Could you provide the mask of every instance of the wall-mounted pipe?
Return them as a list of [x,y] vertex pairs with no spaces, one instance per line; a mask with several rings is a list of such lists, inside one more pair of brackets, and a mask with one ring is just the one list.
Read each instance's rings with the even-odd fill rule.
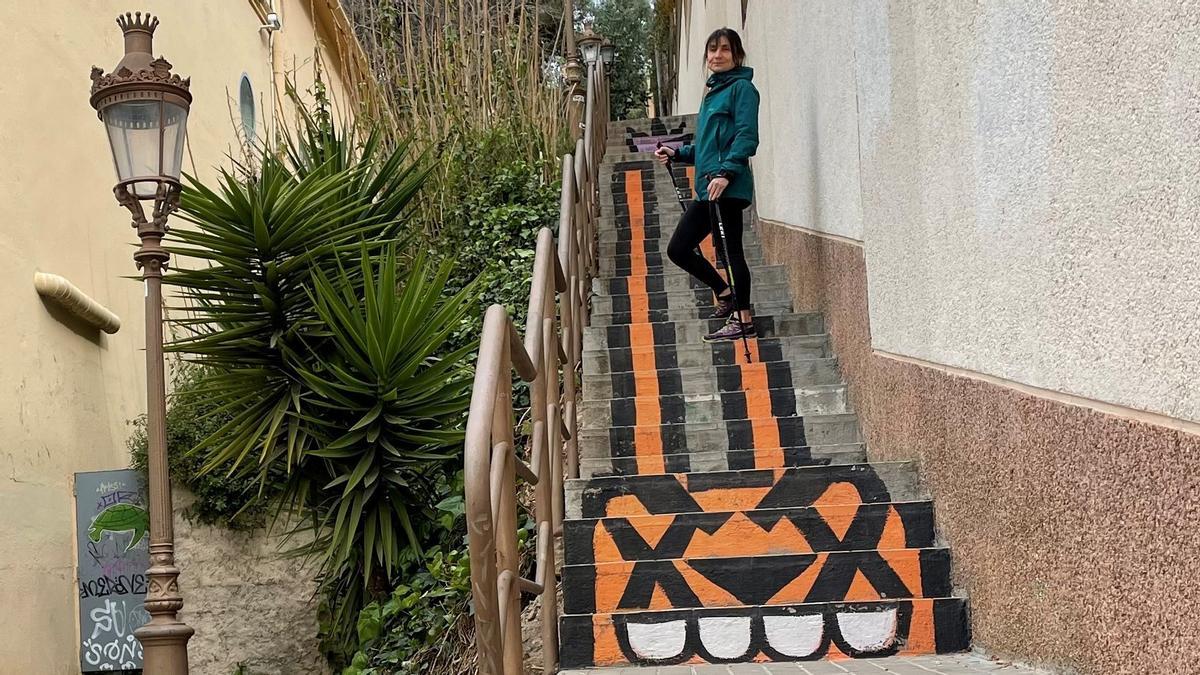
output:
[[40,295],[54,302],[89,324],[109,334],[114,334],[120,329],[121,321],[117,315],[84,293],[65,278],[54,274],[36,272],[34,278],[34,286]]

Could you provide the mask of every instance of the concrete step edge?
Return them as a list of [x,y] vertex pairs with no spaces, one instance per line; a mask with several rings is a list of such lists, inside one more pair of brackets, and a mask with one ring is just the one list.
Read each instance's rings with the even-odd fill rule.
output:
[[[569,486],[575,489],[587,489],[588,484],[600,482],[610,482],[627,481],[639,478],[643,476],[658,476],[662,475],[689,476],[735,474],[739,476],[744,476],[754,472],[773,471],[778,469],[734,469],[733,470],[702,472],[693,472],[673,474],[656,474],[622,475],[604,476],[585,479],[567,479],[564,483],[564,487]],[[875,471],[876,467],[891,467],[897,470],[916,471],[916,462],[912,460],[892,460],[894,461],[866,462],[838,466],[851,467],[861,467],[864,471],[868,469]],[[789,470],[801,472],[815,472],[826,468],[830,465],[812,465],[796,467],[783,467]],[[923,495],[929,494],[924,490]]]
[[[677,558],[670,558],[652,559],[656,562],[670,562],[696,560],[735,560],[780,558],[799,555],[812,554],[827,554],[831,555],[872,552],[925,551],[943,551],[948,555],[951,550],[946,544],[926,547],[912,548],[886,548],[833,550],[827,551],[761,554],[746,556],[700,556]],[[624,565],[631,561],[612,561],[597,563],[576,563],[563,566],[564,574],[568,568],[594,567]],[[925,599],[919,596],[887,598],[891,600]],[[641,609],[632,609],[627,611],[615,612],[619,614],[648,611]],[[893,502],[878,502],[878,504],[889,504]]]
[[[820,515],[820,507],[810,505],[806,506],[757,509],[738,511],[700,511],[676,512],[665,514],[654,514],[630,516],[610,516],[594,518],[563,518],[564,528],[569,524],[591,523],[599,521],[609,521],[624,520],[632,522],[667,516],[710,515],[783,512],[804,511],[809,511]],[[883,502],[857,503],[847,503],[838,505],[848,509],[864,506],[875,506],[879,507],[901,505],[933,505],[933,499],[922,499],[920,500],[903,500]],[[923,548],[950,548],[944,545]],[[877,549],[881,550],[897,550],[895,549]]]
[[[610,425],[600,428],[580,428],[579,435],[581,440],[614,429],[663,428],[677,428],[681,427],[696,432],[727,429],[729,424],[740,423],[747,423],[753,420],[744,418],[740,419],[713,421],[702,421],[645,425]],[[772,419],[785,420],[794,420],[801,419],[807,422],[816,423],[828,422],[835,423],[849,420],[832,418],[855,418],[856,422],[857,415],[853,412],[844,412],[840,413],[827,413],[801,414],[776,417]]]
[[[764,391],[785,391],[792,390],[798,392],[834,392],[846,390],[848,386],[845,382],[829,384],[821,384],[787,387],[772,387]],[[687,394],[669,395],[670,397],[691,398],[691,403],[720,403],[720,395],[728,393],[740,393],[738,392],[729,392],[715,391],[711,393],[698,394]],[[580,410],[586,404],[602,405],[611,403],[615,401],[629,401],[638,397],[619,397],[617,398],[581,398]],[[709,398],[697,399],[697,396],[713,397]]]

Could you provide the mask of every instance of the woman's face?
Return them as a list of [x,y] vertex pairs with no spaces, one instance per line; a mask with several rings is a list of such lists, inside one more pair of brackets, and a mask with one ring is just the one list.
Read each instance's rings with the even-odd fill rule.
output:
[[706,53],[706,58],[707,66],[711,72],[716,73],[728,71],[736,66],[733,54],[729,41],[726,37],[720,37],[717,42],[708,46]]

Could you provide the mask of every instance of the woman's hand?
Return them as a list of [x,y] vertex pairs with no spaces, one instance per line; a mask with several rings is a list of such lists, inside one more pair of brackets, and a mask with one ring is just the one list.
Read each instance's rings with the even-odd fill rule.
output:
[[657,148],[654,153],[655,160],[661,165],[665,165],[668,161],[676,155],[676,151],[671,147],[663,145]]
[[708,196],[711,201],[717,201],[729,184],[729,180],[723,177],[719,177],[711,180],[707,187]]

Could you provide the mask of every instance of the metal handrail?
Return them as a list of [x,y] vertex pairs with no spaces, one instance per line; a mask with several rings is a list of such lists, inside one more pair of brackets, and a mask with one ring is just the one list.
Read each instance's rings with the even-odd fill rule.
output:
[[[502,305],[489,306],[484,319],[465,440],[465,497],[479,667],[480,675],[521,675],[523,671],[520,600],[522,592],[541,596],[540,616],[543,642],[543,673],[555,673],[558,663],[558,607],[556,581],[555,538],[562,536],[564,467],[566,477],[579,477],[576,405],[576,379],[582,357],[583,329],[587,324],[591,281],[597,269],[598,174],[606,142],[609,111],[608,87],[602,64],[588,69],[585,123],[574,153],[563,156],[558,239],[549,228],[542,228],[538,235],[524,339]],[[536,569],[534,579],[521,578],[517,533],[517,477],[535,487]],[[532,430],[527,462],[516,455],[511,376],[513,370],[530,385]]]

